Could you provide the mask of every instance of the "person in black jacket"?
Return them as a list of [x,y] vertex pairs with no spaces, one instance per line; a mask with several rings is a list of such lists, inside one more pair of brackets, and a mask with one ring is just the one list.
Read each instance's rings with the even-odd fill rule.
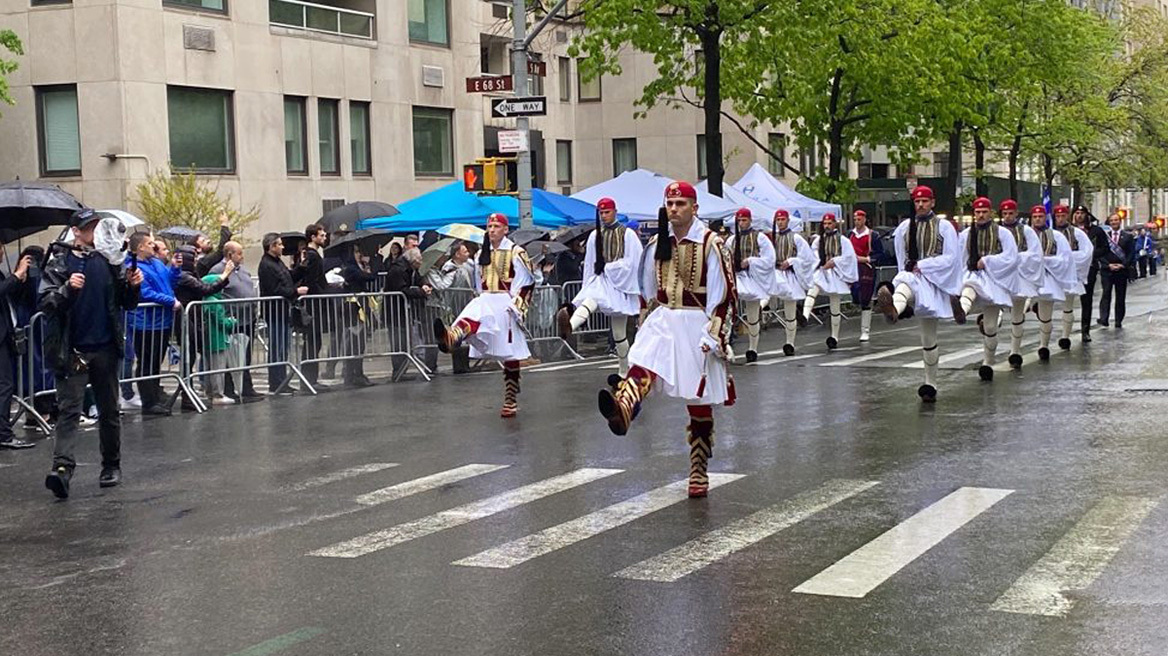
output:
[[[269,363],[287,362],[291,340],[291,307],[302,296],[309,292],[306,286],[297,286],[289,269],[281,259],[284,247],[279,233],[266,233],[261,244],[265,252],[258,266],[258,273],[261,297],[281,297],[287,302],[267,301],[263,303],[269,338]],[[269,391],[274,394],[291,393],[290,389],[284,389],[287,378],[287,367],[282,364],[269,365]]]
[[562,252],[557,255],[554,275],[553,279],[546,284],[563,285],[568,282],[583,280],[583,268],[585,253],[585,237],[576,238],[568,244],[569,251]]
[[1099,227],[1085,206],[1080,205],[1075,208],[1072,217],[1073,225],[1083,230],[1088,236],[1093,246],[1094,252],[1084,293],[1080,298],[1081,318],[1081,336],[1084,343],[1092,341],[1090,335],[1092,312],[1096,282],[1098,278],[1100,261],[1105,255],[1108,249],[1108,239],[1103,229]]
[[1122,220],[1117,213],[1112,213],[1108,219],[1110,230],[1105,233],[1107,249],[1100,260],[1100,271],[1103,283],[1103,290],[1101,299],[1099,325],[1108,326],[1113,288],[1115,295],[1115,327],[1121,330],[1126,311],[1126,294],[1128,281],[1134,258],[1134,237],[1122,229]]
[[213,267],[223,260],[224,254],[224,247],[227,242],[231,241],[233,234],[229,226],[229,216],[224,212],[218,216],[220,222],[219,241],[217,247],[212,251],[210,240],[205,235],[200,235],[195,239],[193,244],[196,255],[193,271],[197,277],[201,278],[207,275]]
[[16,347],[16,328],[13,323],[18,294],[22,285],[27,279],[33,262],[30,256],[22,255],[11,275],[5,276],[0,272],[0,333],[0,448],[13,449],[28,449],[36,444],[16,437],[9,419],[11,415],[11,405],[15,388],[14,376],[15,362],[19,357]]
[[[344,299],[343,304],[341,333],[343,334],[342,352],[351,358],[344,361],[343,368],[343,381],[346,386],[357,387],[367,387],[374,384],[365,376],[362,357],[366,348],[366,334],[371,328],[370,306],[365,296]],[[365,293],[370,283],[376,281],[379,275],[369,269],[367,257],[360,253],[358,246],[354,245],[351,251],[345,254],[340,274],[344,279],[344,293],[357,295]]]
[[44,483],[58,498],[67,498],[75,462],[73,453],[87,384],[92,387],[99,413],[99,436],[102,465],[99,481],[101,488],[120,484],[120,441],[121,423],[118,404],[118,373],[124,352],[123,314],[138,305],[143,275],[136,267],[129,271],[94,251],[94,232],[100,218],[93,210],[85,209],[74,214],[71,221],[75,244],[50,259],[43,273],[39,306],[46,317],[44,340],[44,358],[54,374],[60,412],[51,472]]
[[[304,337],[301,358],[301,371],[310,384],[319,389],[327,389],[327,387],[318,383],[319,371],[319,362],[313,361],[319,357],[322,344],[324,327],[333,319],[330,311],[334,306],[330,299],[309,299],[304,301],[305,305],[304,310],[310,318],[302,328]],[[320,224],[310,224],[305,230],[307,248],[298,264],[296,277],[300,285],[307,287],[309,296],[326,295],[334,292],[325,275],[326,270],[321,252],[327,242],[327,232]]]
[[[194,370],[197,358],[203,355],[205,345],[210,337],[203,330],[202,311],[185,310],[189,304],[221,292],[229,282],[229,278],[235,268],[234,263],[228,261],[219,280],[212,284],[205,283],[201,278],[208,274],[196,275],[196,270],[202,263],[195,248],[190,246],[182,246],[175,250],[173,261],[181,270],[180,276],[174,285],[175,296],[184,309],[175,325],[175,341],[183,345],[186,368],[185,375]],[[195,408],[190,400],[183,398],[182,409],[194,412]]]
[[[422,261],[421,253],[416,247],[404,251],[401,257],[393,261],[387,268],[384,291],[389,292],[398,292],[404,295],[406,306],[402,305],[401,297],[391,296],[386,299],[386,317],[385,321],[391,340],[391,349],[395,351],[406,351],[409,345],[409,336],[414,324],[420,322],[424,315],[425,303],[434,291],[420,272]],[[406,358],[395,355],[392,359],[395,378],[407,364]]]

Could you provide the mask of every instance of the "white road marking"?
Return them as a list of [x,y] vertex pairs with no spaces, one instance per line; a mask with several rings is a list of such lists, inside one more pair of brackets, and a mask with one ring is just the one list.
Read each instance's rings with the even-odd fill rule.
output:
[[380,471],[398,466],[398,463],[367,463],[306,480],[284,488],[289,491],[301,491],[322,486],[364,474]]
[[[454,562],[455,565],[504,569],[516,566],[533,559],[595,536],[687,499],[688,481],[683,480],[652,490],[586,515]],[[745,477],[739,474],[710,473],[708,486],[712,489]]]
[[[952,362],[972,358],[980,359],[984,354],[984,348],[980,345],[976,347],[941,355],[938,362],[941,365],[948,364]],[[1000,339],[999,344],[996,354],[997,357],[1003,357],[1007,358],[1011,347],[1008,339],[1004,345]],[[1035,338],[1023,340],[1021,347],[1023,349],[1027,349],[1032,346],[1037,344],[1039,340]],[[903,365],[902,368],[924,369],[923,360]]]
[[839,360],[822,363],[818,366],[827,367],[838,367],[849,366],[875,360],[920,350],[920,346],[911,346],[907,347],[901,347],[855,357],[844,360]]
[[807,354],[790,356],[760,361],[746,366],[771,366],[779,364],[802,360],[812,358],[823,357],[827,354],[821,353],[817,353],[813,354]]
[[788,500],[759,511],[719,529],[704,534],[680,546],[626,568],[612,575],[621,578],[660,582],[673,582],[760,541],[850,497],[877,485],[877,481],[833,480],[814,490],[803,493]]
[[530,502],[622,472],[618,469],[583,468],[499,494],[480,501],[474,502],[346,541],[311,552],[307,555],[323,557],[355,558],[512,509]]
[[995,611],[1056,617],[1066,615],[1072,608],[1074,601],[1063,593],[1085,589],[1100,576],[1110,561],[1158,502],[1151,499],[1135,497],[1108,497],[1097,504],[1038,561],[1025,572],[990,608]]
[[475,464],[471,464],[407,481],[358,496],[355,500],[358,504],[369,506],[376,505],[431,490],[446,485],[507,468],[509,465]]
[[862,598],[904,567],[922,555],[945,538],[1010,494],[1014,490],[963,487],[900,523],[794,589],[796,593]]
[[592,360],[555,365],[531,367],[524,369],[524,373],[547,372],[583,367],[594,366],[600,364],[605,364],[608,362],[616,362],[611,358],[606,360]]

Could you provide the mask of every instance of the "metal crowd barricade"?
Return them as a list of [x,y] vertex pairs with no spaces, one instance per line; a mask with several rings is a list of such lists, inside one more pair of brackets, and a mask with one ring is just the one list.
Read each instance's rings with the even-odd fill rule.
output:
[[558,343],[575,359],[584,359],[569,344],[560,337],[555,319],[555,315],[561,305],[564,298],[562,288],[557,285],[543,285],[534,288],[529,302],[525,320],[529,341],[533,342],[550,341]]
[[[51,434],[51,426],[37,407],[36,398],[37,394],[42,394],[42,399],[54,389],[55,383],[53,375],[44,365],[42,340],[33,340],[34,325],[43,323],[43,314],[37,313],[30,321],[29,325],[14,328],[14,340],[18,347],[15,354],[17,358],[15,393],[13,397],[19,407],[12,419],[13,425],[25,412],[45,435]],[[43,325],[38,326],[43,333]]]
[[[572,332],[576,334],[593,333],[606,334],[611,330],[611,320],[609,316],[599,312],[592,312],[584,325]],[[563,302],[569,302],[577,296],[583,287],[583,281],[570,281],[562,284],[562,298]]]
[[414,317],[423,317],[423,301],[411,299],[401,292],[364,292],[304,296],[299,303],[302,320],[300,330],[303,340],[303,348],[299,362],[300,371],[316,369],[322,363],[338,362],[349,368],[363,367],[362,361],[377,358],[390,358],[393,365],[391,375],[396,381],[410,364],[429,382],[432,371],[413,353],[413,345],[419,341],[424,327]]
[[252,373],[266,370],[268,391],[275,394],[284,389],[294,376],[300,380],[303,389],[316,393],[292,358],[294,313],[290,304],[282,296],[235,299],[210,299],[192,302],[184,308],[183,317],[181,367],[183,378],[193,387],[198,379],[205,394],[211,401],[224,396],[227,376],[231,377],[236,394],[242,394]]
[[[133,310],[127,311],[124,316],[126,350],[118,381],[124,396],[128,386],[138,382],[140,393],[143,385],[155,387],[160,398],[170,398],[164,405],[171,406],[179,395],[185,395],[198,412],[204,412],[207,408],[189,386],[181,370],[183,344],[180,322],[183,314],[172,307],[165,307],[152,303],[141,303]],[[161,387],[163,380],[173,380],[178,388],[168,395]],[[171,343],[172,334],[179,338],[179,344]]]
[[433,331],[429,329],[433,324],[435,319],[439,319],[447,325],[453,324],[460,313],[476,296],[475,289],[452,287],[446,289],[434,291],[424,305],[421,320],[422,328],[420,340],[415,343],[415,347],[430,347],[437,348],[437,343]]

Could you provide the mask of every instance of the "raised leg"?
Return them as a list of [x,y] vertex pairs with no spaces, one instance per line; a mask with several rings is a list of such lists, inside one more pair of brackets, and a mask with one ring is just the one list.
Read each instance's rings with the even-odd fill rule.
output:
[[962,288],[960,299],[960,303],[962,310],[966,313],[970,312],[977,298],[977,294],[976,290],[968,286]]
[[807,290],[806,296],[803,302],[803,315],[805,320],[810,319],[817,297],[821,290],[816,285],[812,285],[810,289]]
[[616,385],[614,389],[601,389],[598,395],[598,407],[600,412],[608,422],[610,430],[616,435],[626,435],[631,423],[639,413],[643,399],[649,392],[656,377],[654,373],[639,366],[631,366],[628,375]]

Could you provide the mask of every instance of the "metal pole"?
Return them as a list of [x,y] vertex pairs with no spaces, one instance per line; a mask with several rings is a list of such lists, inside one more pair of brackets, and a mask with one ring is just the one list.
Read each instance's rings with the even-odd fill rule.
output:
[[[512,10],[513,26],[512,62],[514,85],[514,93],[517,98],[525,97],[528,93],[528,55],[526,43],[526,9],[525,0],[513,0]],[[517,158],[517,181],[520,228],[533,228],[531,155],[529,149],[518,153]],[[518,117],[517,122],[517,129],[527,137],[530,149],[529,122],[528,117]]]

